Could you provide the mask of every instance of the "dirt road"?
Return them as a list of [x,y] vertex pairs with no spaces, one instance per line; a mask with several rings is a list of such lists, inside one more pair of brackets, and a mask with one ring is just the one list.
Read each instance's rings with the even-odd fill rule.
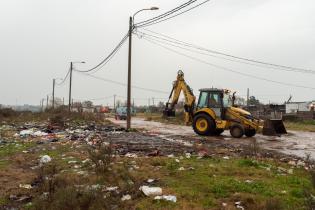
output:
[[[160,123],[161,122],[146,121],[142,118],[132,118],[132,127],[139,129],[144,129],[144,132],[147,132],[153,135],[156,135],[170,141],[176,141],[185,145],[186,146],[192,146],[195,139],[204,140],[205,144],[209,141],[215,141],[226,144],[231,144],[248,145],[255,141],[263,148],[276,151],[281,153],[298,156],[298,157],[305,158],[306,154],[310,154],[312,159],[315,159],[315,133],[309,132],[292,131],[288,131],[288,134],[281,137],[271,137],[265,136],[258,134],[252,138],[247,138],[235,139],[231,137],[228,131],[225,131],[222,136],[216,137],[201,137],[195,134],[190,126],[175,125]],[[114,119],[110,118],[109,120],[116,124],[121,126],[125,126],[126,121],[118,121]]]

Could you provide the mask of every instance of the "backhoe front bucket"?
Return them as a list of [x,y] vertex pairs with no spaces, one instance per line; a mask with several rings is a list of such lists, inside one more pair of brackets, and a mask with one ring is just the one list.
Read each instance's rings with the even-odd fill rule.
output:
[[269,119],[264,121],[264,126],[262,132],[263,135],[272,136],[280,136],[282,134],[287,134],[287,132],[282,120],[280,119]]

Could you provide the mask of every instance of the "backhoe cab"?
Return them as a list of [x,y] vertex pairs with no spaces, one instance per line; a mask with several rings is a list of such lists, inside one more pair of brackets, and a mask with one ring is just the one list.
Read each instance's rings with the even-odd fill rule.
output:
[[254,117],[247,111],[240,108],[236,107],[234,103],[235,99],[235,92],[233,93],[229,90],[224,89],[208,88],[200,89],[199,99],[195,109],[195,97],[190,87],[186,83],[184,79],[184,75],[182,71],[178,71],[177,79],[173,84],[173,88],[169,100],[172,98],[172,102],[167,102],[166,107],[163,113],[166,116],[175,116],[175,105],[177,104],[180,93],[183,91],[185,96],[185,124],[191,124],[195,132],[200,135],[220,135],[225,130],[230,130],[230,134],[235,138],[239,138],[243,136],[251,137],[255,135],[258,130],[262,130],[263,135],[278,135],[285,134],[286,130],[281,119],[276,119],[263,121]]

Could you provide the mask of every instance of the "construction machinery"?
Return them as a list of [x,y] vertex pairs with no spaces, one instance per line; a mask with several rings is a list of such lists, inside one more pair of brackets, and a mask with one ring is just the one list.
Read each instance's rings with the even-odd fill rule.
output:
[[185,100],[184,108],[185,122],[187,126],[191,124],[195,132],[200,135],[219,135],[225,131],[223,130],[230,130],[231,135],[236,138],[240,138],[244,135],[248,137],[251,137],[255,135],[257,131],[262,131],[263,135],[274,135],[278,136],[287,133],[283,123],[282,119],[273,119],[263,120],[255,118],[251,113],[234,105],[235,99],[235,92],[226,89],[206,88],[200,89],[199,99],[196,105],[195,104],[196,99],[191,88],[187,84],[184,79],[184,74],[182,71],[178,71],[176,82],[174,81],[172,90],[168,101],[164,110],[163,115],[168,117],[175,116],[175,106],[178,102],[181,92],[183,92]]

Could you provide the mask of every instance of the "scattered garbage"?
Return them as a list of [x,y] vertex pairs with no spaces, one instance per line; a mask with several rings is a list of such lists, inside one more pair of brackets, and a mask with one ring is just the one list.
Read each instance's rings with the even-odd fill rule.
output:
[[32,189],[33,187],[29,184],[20,184],[19,187],[21,188],[28,189]]
[[186,170],[185,169],[184,167],[181,167],[177,170],[182,171]]
[[138,189],[141,191],[147,196],[153,196],[162,195],[162,188],[158,187],[157,187],[142,186]]
[[149,179],[148,178],[147,183],[151,183],[155,181],[155,179]]
[[176,196],[172,195],[163,195],[161,196],[156,196],[155,195],[154,200],[163,200],[170,201],[176,203],[177,201],[177,200]]
[[122,196],[121,201],[124,201],[131,200],[131,197],[128,193],[127,195],[123,195],[123,198]]
[[306,165],[304,161],[298,160],[299,161],[295,164],[300,167],[304,167]]
[[137,158],[138,157],[137,154],[129,153],[125,154],[125,157],[132,158]]
[[224,156],[223,159],[227,160],[231,159],[227,156]]
[[237,201],[236,203],[235,201],[235,205],[237,209],[245,210],[246,209],[242,206],[241,205],[241,201]]
[[289,174],[293,174],[293,169],[288,169],[281,167],[277,167],[278,172],[281,173]]
[[254,182],[251,180],[244,180],[246,181],[244,182],[249,184]]
[[112,187],[106,187],[106,191],[110,192],[113,191],[117,191],[118,189],[118,187],[116,186]]
[[40,160],[40,164],[45,164],[51,161],[53,159],[49,156],[47,155],[43,155],[45,156],[42,156]]

